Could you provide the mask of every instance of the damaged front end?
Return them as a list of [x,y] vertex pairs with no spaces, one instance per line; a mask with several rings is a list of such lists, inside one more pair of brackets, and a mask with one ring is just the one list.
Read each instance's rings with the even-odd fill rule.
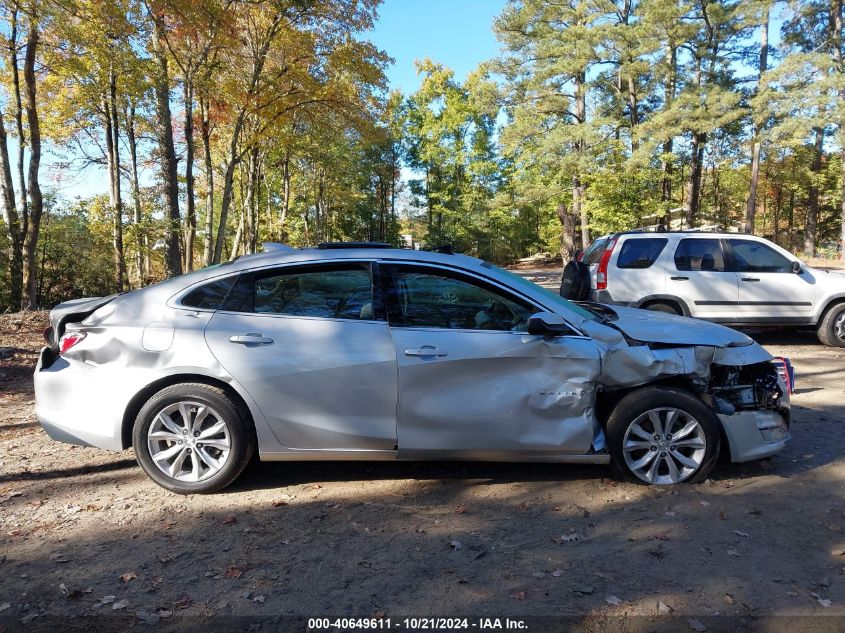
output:
[[789,437],[788,431],[790,419],[789,406],[789,396],[785,383],[778,373],[774,362],[768,361],[744,366],[731,366],[713,365],[707,393],[702,394],[702,399],[710,405],[720,419],[730,446],[731,461],[742,462],[769,456],[781,449]]
[[781,450],[789,438],[790,411],[789,392],[776,362],[768,352],[744,334],[713,324],[639,310],[619,309],[613,306],[618,318],[600,323],[588,323],[584,329],[602,346],[602,372],[598,382],[604,390],[613,391],[661,383],[676,384],[680,381],[714,411],[721,423],[733,462],[744,462],[769,456]]

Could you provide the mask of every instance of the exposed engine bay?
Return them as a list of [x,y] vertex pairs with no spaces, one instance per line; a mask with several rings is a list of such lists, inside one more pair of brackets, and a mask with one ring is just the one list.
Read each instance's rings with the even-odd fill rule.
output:
[[718,414],[732,415],[738,411],[765,409],[771,410],[784,408],[782,401],[784,393],[779,383],[779,376],[775,367],[770,361],[743,366],[725,366],[714,364],[711,368],[711,378],[707,392],[702,396]]

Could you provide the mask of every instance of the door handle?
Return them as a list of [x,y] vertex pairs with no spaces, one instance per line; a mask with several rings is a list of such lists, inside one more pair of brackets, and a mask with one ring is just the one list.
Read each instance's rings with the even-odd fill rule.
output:
[[433,346],[427,345],[418,348],[406,349],[404,352],[406,356],[427,357],[444,357],[448,354],[446,351],[440,350]]
[[758,282],[761,280],[758,278],[742,278],[742,281],[753,282]]
[[234,335],[229,337],[229,341],[232,343],[247,345],[268,345],[273,343],[273,339],[258,333],[249,333],[241,335]]
[[669,278],[672,280],[679,281],[689,280],[689,277],[683,276],[673,276]]

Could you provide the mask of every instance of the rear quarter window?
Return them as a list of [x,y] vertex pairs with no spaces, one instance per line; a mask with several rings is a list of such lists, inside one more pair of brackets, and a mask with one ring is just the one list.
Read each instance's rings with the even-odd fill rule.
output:
[[608,238],[599,238],[592,243],[583,254],[580,261],[587,265],[598,264],[609,240]]
[[218,309],[226,298],[236,278],[236,275],[226,277],[214,280],[196,287],[185,295],[180,302],[182,306],[203,309],[209,309],[214,310]]
[[665,247],[668,241],[666,238],[636,238],[626,240],[623,244],[619,253],[616,266],[621,269],[643,269],[648,268],[653,265]]

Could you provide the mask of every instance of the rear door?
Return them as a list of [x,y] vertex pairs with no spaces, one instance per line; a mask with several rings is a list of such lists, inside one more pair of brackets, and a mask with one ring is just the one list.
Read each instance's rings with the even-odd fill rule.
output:
[[666,294],[676,296],[684,300],[694,317],[704,318],[729,322],[735,319],[738,297],[737,275],[727,265],[722,240],[715,237],[689,237],[680,239],[675,249],[673,257],[668,261],[666,271]]
[[729,238],[727,241],[731,249],[733,265],[739,279],[739,291],[737,317],[739,321],[786,322],[796,319],[809,319],[814,315],[816,299],[816,287],[814,278],[805,271],[797,274],[792,271],[792,260],[760,241],[741,238]]
[[218,361],[252,396],[281,444],[298,449],[393,450],[396,443],[397,366],[394,348],[379,295],[375,293],[370,262],[345,262],[314,265],[291,265],[241,274],[221,309],[216,312],[206,328],[206,341]]
[[450,268],[412,264],[380,265],[386,288],[386,297],[399,369],[399,456],[408,457],[461,456],[480,459],[542,452],[576,454],[588,453],[593,439],[593,414],[595,382],[601,367],[596,343],[572,330],[572,336],[549,338],[525,333],[528,317],[541,309],[517,294],[487,280]]
[[666,277],[664,267],[657,264],[665,250],[668,242],[668,237],[645,237],[637,235],[619,237],[609,264],[608,278],[612,297],[617,301],[635,304],[643,298],[652,295],[665,293]]

